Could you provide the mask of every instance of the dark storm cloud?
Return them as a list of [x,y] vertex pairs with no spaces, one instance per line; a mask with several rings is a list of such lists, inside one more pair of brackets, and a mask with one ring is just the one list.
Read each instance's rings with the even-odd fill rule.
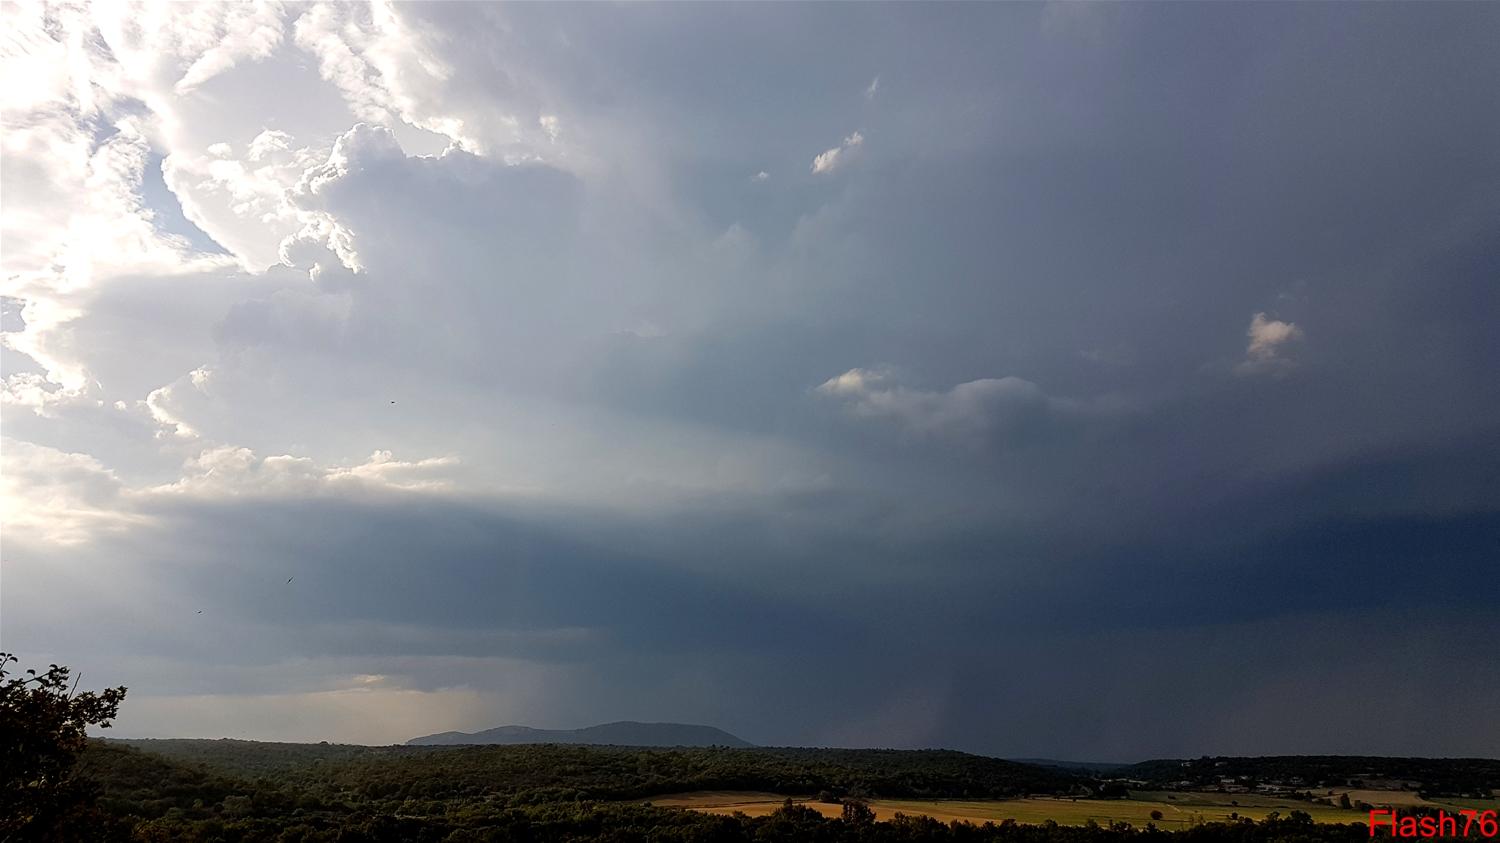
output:
[[[1492,598],[1483,588],[1500,542],[1500,517],[1484,508],[1493,462],[1469,466],[1470,493],[1427,509],[1348,520],[1315,507],[1376,485],[1413,490],[1453,453],[1418,462],[1377,461],[1211,506],[1139,542],[1100,546],[1098,537],[1069,537],[1057,523],[1020,531],[886,532],[879,542],[853,540],[846,518],[836,532],[797,521],[801,500],[748,503],[631,522],[587,512],[506,513],[485,505],[327,502],[166,506],[160,530],[134,533],[126,558],[151,559],[133,572],[169,592],[138,611],[184,613],[186,594],[209,612],[210,624],[247,623],[268,631],[239,645],[234,660],[259,665],[293,642],[305,657],[348,657],[401,675],[414,687],[485,686],[503,679],[479,662],[413,661],[412,656],[502,657],[578,667],[604,698],[568,703],[580,718],[608,719],[623,699],[646,706],[658,687],[688,680],[698,695],[680,716],[732,724],[760,740],[953,745],[1003,753],[1026,753],[1054,744],[1114,754],[1253,750],[1308,739],[1275,728],[1272,714],[1256,710],[1236,733],[1212,733],[1209,713],[1243,706],[1245,692],[1289,682],[1334,706],[1355,700],[1348,675],[1311,669],[1354,658],[1372,681],[1399,677],[1398,665],[1360,648],[1367,638],[1403,642],[1399,665],[1433,659],[1495,686],[1475,657],[1494,625]],[[1470,728],[1428,735],[1370,735],[1364,751],[1473,752],[1500,737]],[[191,655],[202,646],[173,623],[156,635],[123,635],[115,646]],[[1423,684],[1405,676],[1401,692],[1444,710],[1455,679]],[[1166,729],[1151,718],[1177,710],[1195,730]],[[1293,629],[1316,634],[1315,656],[1298,649]],[[1340,727],[1338,748],[1354,751],[1352,727]],[[1361,722],[1374,729],[1391,710],[1377,707]],[[1170,676],[1185,669],[1198,679],[1186,686]],[[766,695],[796,703],[767,707]]]
[[[602,545],[571,536],[556,527],[526,523],[498,513],[457,504],[374,507],[332,503],[303,503],[261,507],[198,508],[173,515],[172,534],[188,547],[209,547],[217,536],[239,536],[235,544],[220,544],[213,568],[194,567],[192,555],[177,554],[181,567],[159,574],[166,577],[202,578],[191,590],[266,619],[295,624],[300,617],[332,621],[377,621],[426,626],[510,630],[590,628],[602,631],[609,646],[668,652],[687,647],[715,650],[787,648],[802,634],[829,635],[836,617],[777,588],[765,594],[720,580],[698,567],[713,560],[644,558],[625,541]],[[297,577],[293,590],[266,574],[271,565]],[[751,549],[725,550],[742,558]],[[586,511],[567,517],[587,520]]]
[[[144,282],[106,293],[73,330],[104,379],[142,392],[174,382],[161,407],[260,454],[313,453],[342,465],[395,439],[417,454],[459,453],[453,473],[549,494],[458,491],[247,495],[144,492],[119,505],[142,522],[59,556],[37,543],[7,542],[22,571],[7,599],[8,644],[90,652],[101,672],[117,655],[171,692],[253,693],[290,653],[424,690],[504,689],[562,669],[567,677],[471,715],[560,727],[629,716],[713,722],[759,742],[947,746],[1011,755],[1129,759],[1168,754],[1304,752],[1499,753],[1496,575],[1500,573],[1500,350],[1492,324],[1499,311],[1500,7],[1480,5],[517,6],[498,14],[477,4],[425,4],[402,12],[446,35],[453,102],[556,114],[569,153],[516,166],[464,151],[414,158],[373,125],[342,134],[343,165],[310,170],[293,198],[344,226],[365,270],[302,278],[315,260],[337,269],[319,243],[241,291],[201,284],[187,297]],[[78,602],[47,616],[25,598],[66,587]],[[155,298],[168,336],[131,346]],[[816,154],[858,148],[830,172],[811,172]],[[186,635],[173,614],[202,608],[211,623]],[[142,655],[204,666],[205,679],[153,665]],[[43,445],[64,428],[6,421]]]

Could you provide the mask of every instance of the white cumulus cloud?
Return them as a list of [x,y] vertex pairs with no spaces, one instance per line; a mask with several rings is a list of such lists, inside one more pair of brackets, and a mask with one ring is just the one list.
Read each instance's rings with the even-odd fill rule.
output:
[[819,394],[840,401],[848,412],[857,417],[890,421],[915,434],[975,442],[1014,430],[1027,420],[1068,408],[1068,403],[1050,398],[1035,384],[1019,377],[987,378],[964,382],[942,391],[916,389],[901,384],[893,370],[855,368],[827,380],[815,389]]
[[1296,364],[1287,355],[1289,348],[1303,337],[1303,329],[1292,323],[1268,318],[1264,312],[1257,312],[1253,317],[1247,330],[1248,342],[1245,359],[1235,368],[1240,374],[1283,373]]
[[812,163],[811,172],[815,174],[828,173],[843,165],[850,158],[850,151],[860,147],[865,140],[861,132],[855,131],[843,140],[841,145],[827,150],[816,156]]

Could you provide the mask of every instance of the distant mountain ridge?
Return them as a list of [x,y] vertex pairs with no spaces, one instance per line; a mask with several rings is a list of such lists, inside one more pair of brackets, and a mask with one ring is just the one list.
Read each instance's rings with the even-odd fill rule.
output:
[[1042,758],[1009,758],[1012,762],[1077,772],[1112,773],[1132,766],[1132,762],[1098,762],[1072,761]]
[[451,731],[413,738],[406,743],[411,746],[434,745],[462,745],[479,744],[492,745],[541,744],[545,743],[661,747],[695,747],[722,746],[745,748],[754,745],[716,727],[674,723],[647,723],[631,721],[620,721],[571,730],[538,729],[526,726],[509,725],[473,733]]

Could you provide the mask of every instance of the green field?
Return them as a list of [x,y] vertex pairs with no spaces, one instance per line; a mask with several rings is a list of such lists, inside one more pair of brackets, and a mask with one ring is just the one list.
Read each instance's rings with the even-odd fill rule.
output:
[[1451,798],[1445,797],[1432,803],[1452,809],[1472,809],[1481,811],[1492,810],[1500,812],[1500,798],[1483,799],[1455,797]]
[[[1140,827],[1153,822],[1159,827],[1169,829],[1240,817],[1262,819],[1274,811],[1286,815],[1295,809],[1308,813],[1318,823],[1346,823],[1364,821],[1367,815],[1352,810],[1289,799],[1251,795],[1186,792],[1143,792],[1126,799],[1107,800],[1037,797],[997,800],[953,800],[873,799],[868,802],[879,820],[888,820],[896,814],[925,815],[944,822],[961,820],[979,823],[1009,820],[1036,825],[1051,819],[1061,825],[1085,825],[1091,820],[1101,825],[1122,821]],[[688,793],[652,798],[651,804],[724,814],[739,813],[761,817],[781,807],[786,797],[770,793],[717,791]],[[811,798],[798,798],[793,801],[832,817],[840,815],[841,805],[819,802]],[[1162,813],[1159,820],[1152,817],[1153,810]]]

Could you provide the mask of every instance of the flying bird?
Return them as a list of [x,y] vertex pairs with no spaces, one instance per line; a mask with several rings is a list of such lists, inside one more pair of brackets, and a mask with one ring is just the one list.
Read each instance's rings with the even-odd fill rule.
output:
[[291,583],[294,578],[294,575],[293,577],[289,577],[286,582],[289,584],[290,583]]

